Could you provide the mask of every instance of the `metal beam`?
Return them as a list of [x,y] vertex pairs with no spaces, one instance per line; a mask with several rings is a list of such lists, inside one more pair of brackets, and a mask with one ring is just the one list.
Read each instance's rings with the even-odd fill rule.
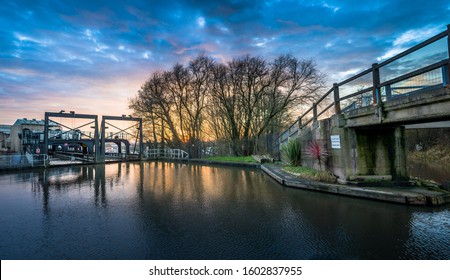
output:
[[43,153],[48,155],[48,127],[49,117],[46,111],[45,115],[44,128],[44,146]]
[[102,119],[108,120],[112,120],[129,121],[140,121],[141,119],[142,118],[138,118],[129,116],[122,115],[124,116],[102,116]]
[[95,161],[98,162],[104,162],[104,159],[101,154],[101,148],[99,147],[99,143],[98,120],[98,116],[95,116],[95,126],[94,137],[95,155]]
[[99,116],[95,115],[84,114],[70,113],[63,113],[49,112],[45,112],[45,115],[49,117],[53,117],[68,118],[72,118],[91,119],[95,119]]

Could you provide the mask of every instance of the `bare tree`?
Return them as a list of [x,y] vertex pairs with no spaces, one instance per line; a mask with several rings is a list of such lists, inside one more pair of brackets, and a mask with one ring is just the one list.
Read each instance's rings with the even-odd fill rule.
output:
[[[155,72],[144,84],[138,92],[138,96],[130,100],[130,108],[133,109],[136,114],[142,116],[151,123],[155,139],[159,126],[159,133],[162,142],[168,141],[175,145],[179,145],[181,141],[178,131],[177,123],[175,121],[172,113],[175,107],[175,101],[172,95],[170,95],[164,78],[164,73],[159,72]],[[165,133],[165,125],[167,125],[170,133]],[[164,135],[168,136],[169,138],[164,137]]]
[[155,72],[144,84],[136,97],[130,100],[130,107],[138,114],[146,118],[154,141],[160,140],[179,147],[187,146],[193,156],[200,156],[199,141],[213,139],[230,142],[230,147],[235,155],[248,155],[254,152],[256,138],[264,134],[277,132],[292,118],[292,110],[296,105],[314,101],[323,85],[323,77],[311,60],[299,60],[290,55],[282,55],[269,63],[259,57],[244,56],[236,58],[225,64],[216,63],[211,58],[201,54],[189,62],[187,66],[177,63],[170,70],[163,72]]
[[253,152],[254,144],[253,140],[269,130],[273,133],[281,129],[283,122],[283,118],[290,116],[289,111],[299,103],[311,102],[317,98],[322,87],[324,78],[311,60],[299,60],[289,55],[282,55],[269,64],[260,58],[247,56],[232,60],[227,67],[221,65],[215,68],[212,95],[219,103],[221,109],[215,109],[215,114],[225,119],[221,122],[228,134],[229,139],[232,143],[233,152],[237,155],[247,155]]

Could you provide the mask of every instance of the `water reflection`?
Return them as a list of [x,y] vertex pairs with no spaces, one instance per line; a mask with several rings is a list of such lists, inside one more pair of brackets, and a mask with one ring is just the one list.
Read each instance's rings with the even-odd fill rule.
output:
[[51,169],[40,172],[0,175],[0,213],[15,213],[11,215],[0,215],[1,224],[6,226],[0,229],[0,258],[5,259],[23,258],[28,259],[273,259],[446,259],[450,258],[449,208],[428,209],[356,199],[282,187],[259,171],[196,165],[154,162],[156,163],[126,163]]
[[450,181],[450,164],[437,164],[426,160],[422,161],[415,160],[409,159],[409,164],[410,174],[412,177],[416,177],[427,180],[432,180],[440,184],[441,184],[445,181]]

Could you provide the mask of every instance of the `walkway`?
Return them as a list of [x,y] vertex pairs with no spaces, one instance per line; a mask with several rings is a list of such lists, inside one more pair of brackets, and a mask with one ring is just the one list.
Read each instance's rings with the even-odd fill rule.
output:
[[336,184],[325,183],[302,179],[288,173],[282,170],[282,166],[275,164],[265,164],[260,166],[262,170],[278,182],[285,186],[336,194],[364,198],[410,205],[439,206],[450,203],[450,193],[434,191],[419,187],[360,187]]

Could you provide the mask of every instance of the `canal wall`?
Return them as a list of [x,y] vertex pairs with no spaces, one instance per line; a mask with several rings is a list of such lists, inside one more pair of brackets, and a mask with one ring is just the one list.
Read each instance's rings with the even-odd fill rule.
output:
[[430,190],[419,187],[367,187],[353,186],[338,184],[333,184],[314,181],[299,178],[282,170],[281,165],[271,164],[261,165],[261,170],[267,174],[280,184],[289,187],[322,192],[338,195],[342,195],[361,198],[409,205],[426,206],[442,206],[450,203],[450,193]]

